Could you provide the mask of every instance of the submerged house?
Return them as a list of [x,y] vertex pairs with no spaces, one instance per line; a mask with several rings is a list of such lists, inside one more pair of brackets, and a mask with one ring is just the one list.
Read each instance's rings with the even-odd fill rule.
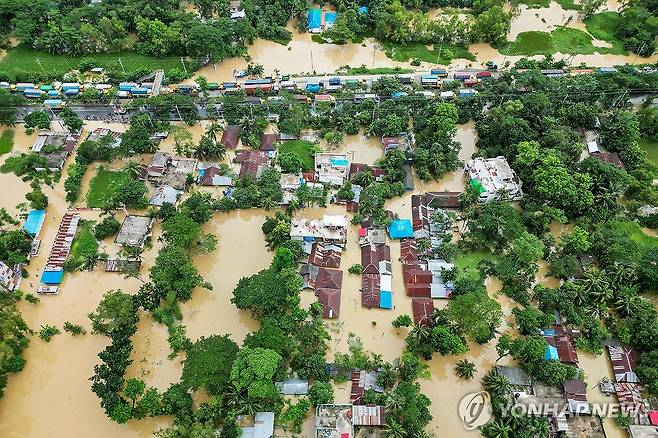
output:
[[387,245],[367,245],[361,247],[361,264],[363,268],[362,275],[361,300],[363,307],[371,308],[376,307],[388,309],[392,309],[392,276],[390,247]]
[[615,381],[621,383],[639,383],[639,378],[635,371],[638,359],[638,355],[636,351],[629,347],[607,345],[608,352],[612,365],[615,377]]
[[350,403],[357,405],[363,404],[363,400],[362,400],[366,390],[372,390],[380,394],[385,392],[385,389],[381,386],[377,384],[377,380],[379,373],[378,371],[354,370],[351,375],[351,382]]
[[146,238],[150,233],[155,219],[146,216],[128,215],[124,220],[118,233],[115,242],[119,244],[135,247],[142,247]]
[[309,263],[320,267],[333,268],[339,268],[342,256],[342,248],[336,245],[330,244],[323,244],[318,242],[314,242],[311,248],[311,252],[309,256]]
[[108,128],[96,128],[94,131],[90,132],[87,138],[87,141],[96,141],[108,136],[112,139],[110,145],[113,148],[118,148],[121,144],[123,134],[119,132],[113,131]]
[[427,298],[413,298],[412,301],[412,310],[413,320],[415,325],[422,325],[428,327],[432,325],[432,316],[434,309],[433,299]]
[[220,143],[225,146],[226,149],[236,149],[240,141],[240,133],[241,129],[240,126],[233,125],[229,125],[223,132]]
[[241,427],[241,438],[272,438],[274,435],[274,419],[275,415],[274,412],[258,412],[255,416],[253,426],[245,427]]
[[234,162],[241,164],[239,172],[239,177],[250,176],[255,180],[259,179],[265,169],[269,168],[269,158],[266,152],[258,150],[248,149],[237,150]]
[[315,282],[316,295],[323,308],[323,317],[331,319],[335,319],[339,317],[340,311],[340,306],[342,282],[343,272],[339,270],[322,268],[319,268]]
[[318,182],[325,183],[335,186],[342,186],[345,180],[348,176],[349,168],[349,161],[347,154],[331,153],[315,153],[315,170]]
[[270,159],[275,158],[277,150],[276,143],[278,140],[278,134],[274,133],[262,133],[260,139],[260,150],[266,152]]
[[40,171],[47,170],[54,172],[62,169],[67,159],[76,147],[81,135],[74,133],[70,133],[50,131],[44,131],[42,130],[37,137],[33,145],[31,150],[45,160],[45,165],[35,165],[35,170]]
[[557,326],[553,328],[543,330],[542,335],[547,342],[546,359],[549,360],[558,360],[564,364],[577,365],[578,363],[578,356],[572,340],[572,335],[573,331],[568,330],[561,326]]
[[12,292],[20,285],[21,275],[20,270],[11,268],[7,264],[0,260],[0,291]]
[[182,192],[182,191],[170,186],[164,185],[159,185],[155,190],[150,200],[150,205],[161,206],[165,203],[175,204]]
[[523,199],[523,193],[521,189],[521,182],[514,171],[510,167],[505,157],[500,156],[493,158],[478,158],[468,161],[465,166],[465,172],[470,181],[470,185],[476,188],[480,194],[478,200],[481,203],[489,202],[493,200],[506,199],[510,201],[517,201]]
[[197,183],[203,186],[228,187],[233,185],[232,177],[227,175],[223,175],[223,171],[219,164],[201,164],[198,172]]
[[312,242],[316,241],[343,245],[347,243],[347,235],[348,219],[346,215],[324,215],[322,219],[316,219],[292,218],[290,234],[292,240]]

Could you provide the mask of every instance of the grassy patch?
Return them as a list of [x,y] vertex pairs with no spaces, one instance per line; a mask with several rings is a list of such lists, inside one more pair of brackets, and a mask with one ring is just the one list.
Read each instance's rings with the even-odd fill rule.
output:
[[640,147],[647,153],[647,159],[658,166],[658,141],[653,139],[647,138],[642,138],[639,143]]
[[87,206],[93,208],[103,207],[114,195],[117,187],[125,180],[129,179],[130,175],[128,173],[121,171],[111,171],[102,167],[98,169],[97,173],[91,181],[87,195]]
[[[124,51],[117,53],[108,53],[88,55],[83,57],[72,57],[61,55],[51,54],[47,52],[35,50],[28,47],[20,46],[8,51],[6,55],[0,62],[0,69],[13,73],[40,72],[44,70],[49,73],[62,75],[72,69],[77,69],[81,61],[90,61],[97,67],[101,67],[111,70],[121,71],[120,59],[126,72],[130,73],[140,69],[154,70],[160,68],[167,70],[174,68],[183,69],[180,57],[158,58],[146,56],[133,52]],[[191,70],[195,70],[196,62],[188,63],[186,67]]]
[[638,244],[642,246],[654,247],[658,247],[658,237],[654,237],[647,234],[643,232],[639,224],[630,221],[628,222],[622,222],[617,225],[617,228],[625,233],[632,240]]
[[611,44],[616,53],[621,54],[626,54],[627,52],[624,48],[624,42],[615,35],[615,30],[618,26],[621,20],[620,15],[616,12],[607,11],[592,16],[584,20],[588,32],[595,38],[599,40],[605,41]]
[[557,52],[568,54],[592,54],[596,53],[605,54],[621,54],[625,53],[615,46],[611,48],[596,47],[592,43],[592,37],[585,32],[577,29],[565,27],[559,27],[550,33],[538,31],[532,31],[520,33],[517,37],[516,41],[510,42],[505,46],[500,49],[501,53],[508,55],[521,55],[528,56],[553,54]]
[[477,251],[475,252],[459,253],[455,259],[454,263],[457,268],[459,268],[459,271],[463,273],[470,273],[468,272],[476,273],[478,264],[483,260],[496,260],[497,256],[488,251]]
[[302,161],[304,171],[309,171],[313,169],[314,165],[314,154],[313,152],[315,144],[311,142],[303,140],[284,141],[279,147],[279,153],[286,153],[288,152],[296,154]]
[[574,0],[554,0],[559,4],[560,4],[563,9],[568,10],[579,10],[581,9],[581,5],[574,2]]
[[84,260],[86,258],[97,253],[99,248],[99,244],[94,235],[93,229],[94,223],[91,221],[83,221],[79,227],[71,246],[71,249],[68,263],[75,266],[79,266]]
[[388,57],[396,61],[402,62],[406,62],[413,59],[419,59],[429,63],[448,64],[455,59],[465,59],[475,61],[475,56],[464,47],[447,44],[439,45],[434,45],[430,51],[426,45],[420,44],[398,44],[384,41],[383,46]]
[[0,155],[5,154],[9,152],[13,149],[14,140],[14,131],[10,129],[6,129],[8,130],[4,130],[0,136]]

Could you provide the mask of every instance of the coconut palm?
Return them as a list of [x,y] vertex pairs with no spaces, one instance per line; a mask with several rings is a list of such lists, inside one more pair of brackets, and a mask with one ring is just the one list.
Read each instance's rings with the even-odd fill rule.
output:
[[222,131],[222,127],[215,121],[213,121],[208,127],[205,133],[205,135],[213,141],[213,143],[218,144],[218,137],[219,135]]
[[505,394],[510,391],[510,386],[509,382],[506,377],[496,374],[492,369],[482,380],[482,384],[486,391],[492,394],[498,394],[500,395]]
[[461,359],[463,360],[458,361],[455,367],[455,372],[459,377],[467,380],[471,380],[474,376],[476,368],[475,363],[471,362],[466,359]]
[[505,424],[502,420],[497,419],[492,422],[485,425],[482,431],[483,436],[490,438],[509,438],[512,430],[509,425]]
[[355,178],[358,183],[363,187],[366,187],[372,184],[377,180],[370,169],[365,169],[357,174]]
[[268,197],[261,199],[261,207],[268,211],[269,211],[277,206],[275,205],[277,205],[275,201]]
[[416,247],[418,251],[419,254],[424,254],[428,252],[431,248],[431,240],[428,238],[422,238],[424,239],[420,239],[416,240]]
[[636,307],[637,297],[637,290],[634,288],[625,286],[621,286],[617,291],[615,295],[614,302],[613,304],[616,311],[623,317],[627,317],[632,315]]
[[410,335],[411,335],[421,342],[427,341],[430,337],[431,334],[430,330],[427,326],[423,325],[417,325],[411,330]]
[[385,406],[387,411],[397,412],[403,410],[405,400],[400,394],[396,392],[392,392],[387,398],[385,402]]
[[139,177],[142,171],[142,167],[140,163],[130,160],[126,165],[123,170],[134,178],[135,178]]
[[103,258],[101,254],[97,252],[85,254],[82,259],[81,265],[81,269],[90,271],[94,269],[96,266]]
[[406,431],[402,425],[395,420],[391,418],[384,427],[384,435],[388,438],[405,438],[407,435]]

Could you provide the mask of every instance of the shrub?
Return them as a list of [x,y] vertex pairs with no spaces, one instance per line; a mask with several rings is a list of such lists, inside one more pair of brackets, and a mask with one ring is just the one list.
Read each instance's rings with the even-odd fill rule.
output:
[[40,332],[39,330],[39,336],[43,341],[48,342],[56,335],[58,335],[62,332],[59,329],[53,326],[49,325],[43,325],[42,324]]

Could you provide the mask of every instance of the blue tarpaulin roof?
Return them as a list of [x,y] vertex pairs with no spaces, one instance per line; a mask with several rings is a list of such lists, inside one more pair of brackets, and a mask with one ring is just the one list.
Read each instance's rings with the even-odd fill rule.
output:
[[308,17],[308,22],[307,20],[309,30],[313,29],[317,29],[321,28],[321,9],[317,8],[319,9],[309,9],[307,19]]
[[358,10],[359,14],[367,14],[369,10],[367,6],[360,6]]
[[61,284],[63,277],[64,273],[63,269],[58,271],[43,271],[41,278],[41,283],[50,285]]
[[337,17],[337,13],[335,12],[329,11],[325,13],[325,26],[329,25],[333,25],[335,22]]
[[388,309],[392,309],[393,308],[392,297],[392,292],[388,291],[380,291],[380,308]]
[[23,228],[26,232],[32,236],[36,236],[39,232],[44,221],[46,214],[45,210],[31,210],[29,213]]
[[410,220],[406,219],[393,220],[389,226],[389,234],[391,239],[397,239],[413,237],[413,230],[412,225]]
[[549,361],[552,360],[559,360],[559,357],[557,348],[551,345],[547,345],[547,347],[545,353],[545,360]]

